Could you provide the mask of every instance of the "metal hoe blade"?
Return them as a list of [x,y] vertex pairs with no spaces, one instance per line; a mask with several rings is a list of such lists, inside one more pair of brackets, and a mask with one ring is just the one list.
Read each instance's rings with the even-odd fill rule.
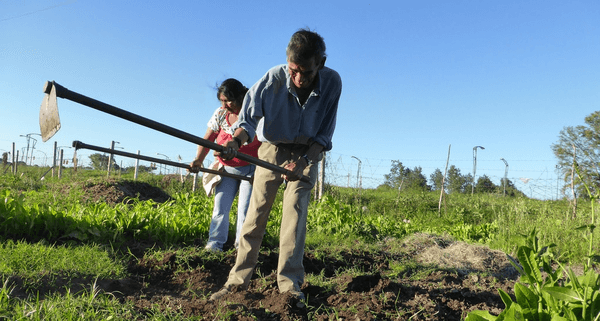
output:
[[[57,104],[56,90],[53,85],[50,93],[46,94],[42,102],[40,109],[39,119],[40,129],[42,137],[43,142],[48,141],[61,127]],[[43,91],[46,92],[46,87]]]

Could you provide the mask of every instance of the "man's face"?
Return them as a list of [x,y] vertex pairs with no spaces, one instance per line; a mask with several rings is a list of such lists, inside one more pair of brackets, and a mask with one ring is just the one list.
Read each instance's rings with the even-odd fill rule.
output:
[[297,88],[302,89],[307,89],[311,87],[315,79],[318,72],[323,66],[322,62],[317,62],[317,58],[312,58],[309,62],[302,64],[298,64],[289,60],[288,57],[288,69],[293,83]]

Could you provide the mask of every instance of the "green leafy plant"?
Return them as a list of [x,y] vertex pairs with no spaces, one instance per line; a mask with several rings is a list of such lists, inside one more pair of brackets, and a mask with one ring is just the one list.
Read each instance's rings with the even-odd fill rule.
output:
[[[559,269],[555,271],[552,267],[553,257],[550,251],[554,244],[548,246],[540,247],[537,233],[535,229],[529,234],[525,245],[518,248],[517,255],[520,264],[513,260],[512,264],[518,269],[521,275],[519,282],[515,284],[515,302],[505,291],[499,290],[499,294],[506,306],[505,310],[496,317],[485,311],[473,311],[467,316],[466,321],[493,320],[576,320],[594,321],[600,320],[600,276],[592,269],[592,262],[598,262],[598,256],[593,253],[593,234],[595,227],[594,201],[599,197],[598,193],[592,194],[588,185],[582,180],[584,186],[591,200],[592,216],[591,223],[576,229],[584,233],[584,237],[589,243],[588,257],[581,276],[577,276],[571,268],[567,268],[558,262]],[[543,271],[547,273],[545,277],[541,276]]]
[[[541,247],[535,229],[528,236],[527,245],[520,246],[517,253],[518,262],[512,261],[513,265],[519,270],[521,277],[514,287],[516,302],[505,292],[499,289],[499,294],[506,306],[505,310],[497,316],[493,316],[487,311],[473,311],[467,316],[466,321],[493,320],[600,320],[600,286],[598,274],[592,269],[586,269],[582,276],[576,276],[572,269],[568,269],[559,264],[559,270],[553,270],[551,265],[554,261],[549,250],[553,245]],[[548,273],[543,277],[542,271]],[[566,272],[566,279],[562,276]]]

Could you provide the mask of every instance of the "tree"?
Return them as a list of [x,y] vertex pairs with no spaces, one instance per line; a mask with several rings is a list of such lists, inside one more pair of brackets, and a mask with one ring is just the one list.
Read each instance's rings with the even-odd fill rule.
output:
[[[506,190],[506,196],[514,197],[516,196],[527,197],[524,193],[517,189],[513,182],[509,179],[507,179]],[[499,191],[504,194],[504,178],[501,178],[501,183],[498,187]]]
[[[444,180],[444,176],[440,169],[436,169],[430,176],[431,188],[435,191],[440,191],[442,188],[442,183]],[[447,185],[447,182],[444,182],[444,185]]]
[[[138,173],[149,173],[156,169],[156,167],[151,166],[139,165],[138,168]],[[135,166],[129,166],[131,167],[126,167],[122,169],[126,172],[134,172],[135,170]]]
[[469,174],[465,176],[460,173],[460,169],[455,166],[456,165],[451,165],[448,170],[447,185],[448,193],[464,193],[470,187],[471,177],[473,177]]
[[408,183],[407,187],[411,189],[430,190],[431,190],[431,187],[427,184],[427,180],[423,173],[422,174],[422,169],[419,165],[418,167],[414,167],[414,169],[410,171],[407,178],[408,178]]
[[[571,180],[571,171],[573,163],[577,163],[581,177],[588,185],[594,194],[600,184],[600,111],[596,111],[584,118],[585,125],[563,127],[559,135],[559,140],[551,146],[554,154],[558,160],[558,168],[562,175],[565,182]],[[579,180],[575,179],[575,183],[579,195],[585,195],[584,188]]]
[[416,167],[412,170],[404,166],[400,161],[396,160],[392,160],[391,163],[392,163],[391,168],[389,174],[384,175],[384,185],[388,186],[395,189],[413,189],[430,190],[426,177],[423,175],[421,167]]
[[[91,163],[92,168],[96,170],[106,170],[108,166],[107,167],[109,156],[110,155],[96,153],[89,155],[89,156]],[[114,157],[112,159],[112,163],[111,168],[114,168],[115,170],[119,170],[119,166],[118,166]]]
[[497,192],[497,188],[498,188],[491,180],[487,175],[482,175],[484,176],[479,177],[475,186],[475,192],[480,193],[493,193]]
[[149,173],[156,169],[156,167],[140,165],[138,167],[138,172],[141,173]]

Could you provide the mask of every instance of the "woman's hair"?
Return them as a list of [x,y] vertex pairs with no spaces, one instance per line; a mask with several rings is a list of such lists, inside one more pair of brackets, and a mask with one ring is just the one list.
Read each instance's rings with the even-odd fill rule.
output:
[[222,82],[220,86],[217,89],[217,97],[219,100],[222,93],[227,99],[238,102],[240,106],[243,101],[245,95],[248,90],[242,83],[235,79],[229,78]]
[[308,29],[301,29],[293,34],[287,47],[286,53],[289,60],[295,63],[305,63],[314,57],[319,59],[315,62],[320,63],[321,59],[326,58],[326,48],[324,40],[319,34]]

